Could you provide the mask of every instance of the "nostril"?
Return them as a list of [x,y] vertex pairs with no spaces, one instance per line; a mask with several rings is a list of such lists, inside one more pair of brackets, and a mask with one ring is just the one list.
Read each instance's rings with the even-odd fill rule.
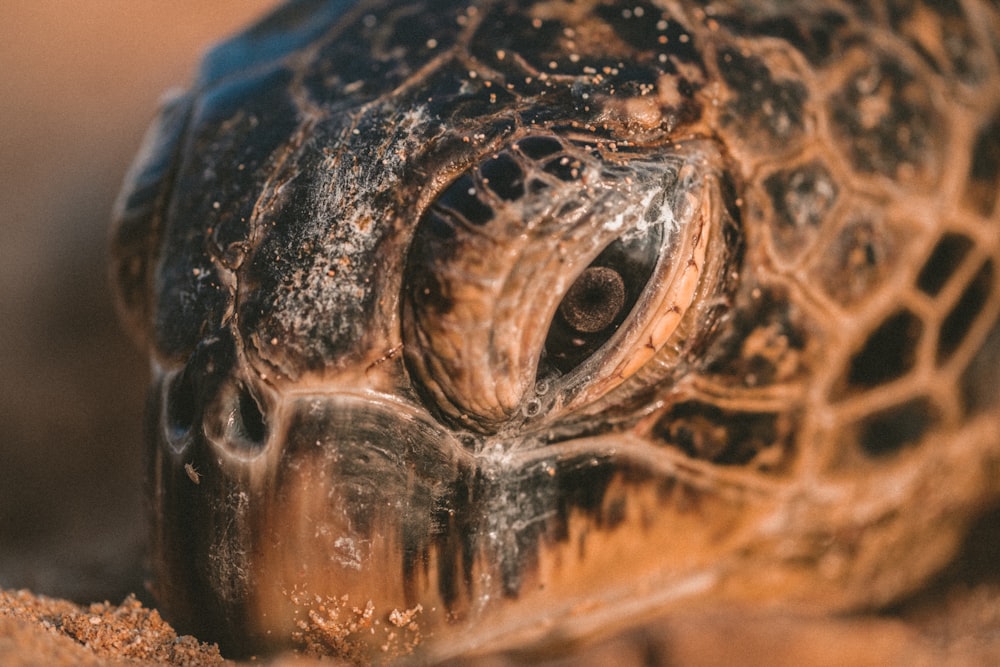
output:
[[181,372],[168,384],[166,399],[165,420],[168,436],[174,441],[182,440],[189,435],[195,423],[197,408],[196,390],[190,372]]
[[237,386],[237,394],[235,404],[231,412],[227,430],[230,442],[247,449],[257,449],[263,446],[266,440],[268,431],[266,418],[260,404],[256,398],[242,382]]

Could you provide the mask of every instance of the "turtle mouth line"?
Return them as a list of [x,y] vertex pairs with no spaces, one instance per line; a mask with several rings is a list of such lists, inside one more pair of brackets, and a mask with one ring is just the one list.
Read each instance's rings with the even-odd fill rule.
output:
[[724,469],[709,462],[694,459],[677,449],[655,444],[633,433],[628,432],[612,433],[565,439],[528,449],[520,449],[500,454],[476,455],[476,463],[481,467],[489,467],[491,461],[502,457],[506,466],[523,469],[535,465],[590,458],[597,460],[611,461],[645,470],[653,477],[660,479],[671,479],[695,488],[716,493],[729,488],[738,493],[772,497],[779,489],[780,482],[746,474],[745,471]]

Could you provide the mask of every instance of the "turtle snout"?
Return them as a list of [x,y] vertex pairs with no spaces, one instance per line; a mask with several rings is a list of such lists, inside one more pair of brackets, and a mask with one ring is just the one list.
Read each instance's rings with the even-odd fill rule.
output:
[[186,630],[216,641],[235,654],[258,651],[290,642],[299,621],[310,612],[302,601],[336,600],[353,608],[406,609],[421,600],[429,582],[421,581],[417,562],[427,554],[446,497],[459,475],[463,446],[420,409],[392,398],[367,392],[323,391],[261,396],[246,383],[233,380],[218,384],[215,399],[202,408],[194,399],[200,391],[181,376],[168,380],[160,412],[162,436],[151,469],[153,486],[154,563],[157,595],[169,614]]

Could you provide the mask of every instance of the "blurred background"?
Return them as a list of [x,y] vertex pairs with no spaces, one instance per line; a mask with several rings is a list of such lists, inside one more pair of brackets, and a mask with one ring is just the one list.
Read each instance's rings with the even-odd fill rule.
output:
[[142,587],[142,550],[145,537],[141,481],[141,419],[147,364],[118,326],[106,277],[108,215],[119,185],[163,92],[189,82],[205,48],[276,4],[275,0],[94,0],[78,3],[62,0],[4,0],[0,6],[0,585],[83,601],[116,600]]

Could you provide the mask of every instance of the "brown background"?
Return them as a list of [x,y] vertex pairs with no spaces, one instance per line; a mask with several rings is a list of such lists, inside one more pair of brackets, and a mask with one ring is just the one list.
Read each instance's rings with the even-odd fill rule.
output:
[[105,273],[108,217],[119,184],[164,91],[189,82],[200,54],[215,40],[246,24],[276,0],[4,0],[0,5],[0,587],[31,587],[37,592],[83,600],[116,599],[141,585],[141,551],[144,538],[139,437],[146,363],[117,326]]

